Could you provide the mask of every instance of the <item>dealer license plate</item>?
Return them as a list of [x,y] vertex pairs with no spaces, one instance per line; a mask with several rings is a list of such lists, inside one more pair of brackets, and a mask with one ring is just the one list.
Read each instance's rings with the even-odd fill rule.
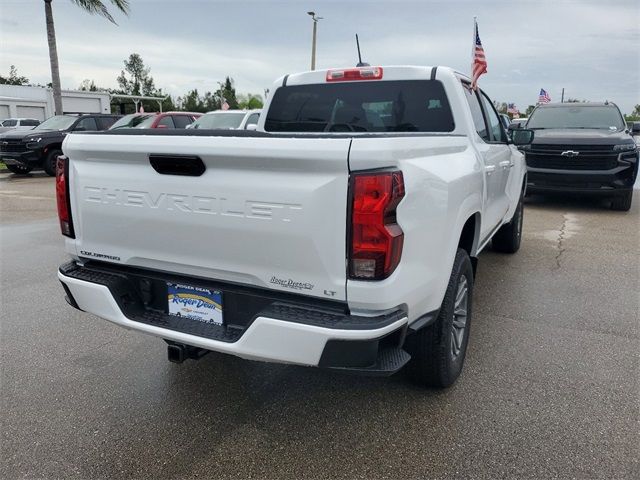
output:
[[168,314],[176,316],[196,320],[202,322],[223,325],[223,309],[222,292],[215,290],[181,284],[167,283],[168,299]]

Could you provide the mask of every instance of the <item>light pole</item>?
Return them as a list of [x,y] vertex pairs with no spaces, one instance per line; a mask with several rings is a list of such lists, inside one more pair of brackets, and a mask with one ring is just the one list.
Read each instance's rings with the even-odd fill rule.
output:
[[311,70],[315,70],[316,60],[316,45],[317,29],[317,25],[318,21],[324,17],[318,17],[314,11],[310,11],[306,13],[311,16],[313,21],[312,49],[311,62]]

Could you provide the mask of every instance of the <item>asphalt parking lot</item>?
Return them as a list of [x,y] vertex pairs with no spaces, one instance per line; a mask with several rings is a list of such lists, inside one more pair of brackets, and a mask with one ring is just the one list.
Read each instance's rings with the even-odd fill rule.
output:
[[325,478],[329,477],[372,478],[462,477],[467,478],[639,478],[640,412],[639,312],[640,302],[640,190],[630,213],[612,212],[599,200],[531,197],[526,203],[523,246],[514,257],[488,251],[481,254],[475,296],[475,314],[466,366],[458,383],[446,391],[423,390],[408,383],[402,374],[386,379],[345,376],[315,369],[251,362],[216,354],[177,366],[166,361],[166,346],[160,339],[130,332],[67,307],[55,271],[66,259],[56,217],[52,179],[39,173],[24,178],[0,173],[1,377],[1,478]]

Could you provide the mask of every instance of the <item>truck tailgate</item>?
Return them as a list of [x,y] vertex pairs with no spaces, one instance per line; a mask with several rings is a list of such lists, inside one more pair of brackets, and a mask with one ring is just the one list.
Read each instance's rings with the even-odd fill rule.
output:
[[[281,138],[271,137],[99,135],[70,135],[62,148],[70,160],[70,193],[76,240],[71,253],[83,258],[141,267],[345,301],[346,293],[345,252],[349,138]],[[158,173],[150,163],[150,155],[175,156],[195,156],[202,160],[206,170],[199,176]]]

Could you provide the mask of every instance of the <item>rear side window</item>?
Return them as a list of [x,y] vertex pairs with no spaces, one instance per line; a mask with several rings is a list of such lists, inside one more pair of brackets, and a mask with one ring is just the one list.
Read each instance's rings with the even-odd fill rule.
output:
[[265,130],[275,132],[449,132],[455,129],[453,117],[445,91],[441,83],[434,80],[408,80],[404,81],[377,81],[334,83],[305,85],[281,87],[276,90],[269,109],[265,123]]
[[110,128],[116,121],[119,118],[115,117],[110,117],[107,116],[103,117],[98,117],[96,118],[98,125],[98,129],[101,130],[106,130]]
[[185,128],[190,124],[194,121],[193,120],[191,116],[183,115],[176,115],[172,117],[175,124],[175,127],[181,129]]
[[476,131],[481,138],[486,141],[490,141],[490,137],[487,128],[481,106],[476,92],[471,89],[467,84],[463,84],[465,94],[472,116]]
[[172,129],[176,127],[175,126],[171,116],[164,116],[159,120],[157,125],[156,128],[158,128],[162,126],[168,128]]
[[95,119],[92,117],[87,117],[80,120],[74,129],[83,129],[86,131],[94,131],[98,130]]
[[17,120],[4,120],[6,121],[2,122],[2,126],[7,127],[9,127],[16,126],[18,122]]
[[248,125],[255,124],[257,124],[259,120],[259,113],[252,113],[248,118],[245,125],[245,129],[246,129]]

